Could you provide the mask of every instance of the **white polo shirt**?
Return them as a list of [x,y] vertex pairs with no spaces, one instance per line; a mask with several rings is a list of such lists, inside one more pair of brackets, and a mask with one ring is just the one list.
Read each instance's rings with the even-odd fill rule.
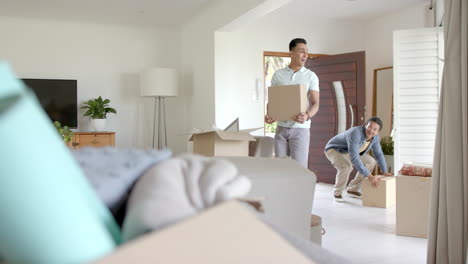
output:
[[[271,86],[286,85],[290,85],[301,84],[305,85],[307,90],[310,91],[310,90],[319,91],[319,80],[316,74],[303,66],[298,72],[293,72],[293,70],[288,66],[284,68],[277,70],[272,77]],[[283,127],[292,128],[310,128],[311,121],[310,119],[302,124],[296,122],[291,120],[285,121],[278,121],[278,125]]]

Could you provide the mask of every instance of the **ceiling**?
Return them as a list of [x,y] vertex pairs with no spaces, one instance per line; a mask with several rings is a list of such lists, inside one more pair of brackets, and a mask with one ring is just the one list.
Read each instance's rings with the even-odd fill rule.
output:
[[0,0],[0,16],[21,17],[59,20],[82,21],[111,24],[135,25],[140,26],[175,27],[186,21],[189,17],[203,9],[211,0]]
[[308,14],[315,17],[321,17],[333,19],[344,19],[366,21],[370,21],[387,14],[419,4],[425,3],[430,4],[431,0],[294,0],[292,4],[288,6],[289,12],[292,12],[294,6],[297,6],[297,12],[301,14]]
[[[83,21],[95,23],[102,23],[157,27],[177,27],[187,21],[190,17],[199,12],[211,2],[220,0],[78,0],[0,0],[0,16],[21,17],[60,20]],[[341,19],[371,20],[387,13],[393,12],[419,3],[430,3],[430,0],[293,0],[280,10],[293,14],[310,14],[311,16]],[[240,2],[249,0],[236,0]]]

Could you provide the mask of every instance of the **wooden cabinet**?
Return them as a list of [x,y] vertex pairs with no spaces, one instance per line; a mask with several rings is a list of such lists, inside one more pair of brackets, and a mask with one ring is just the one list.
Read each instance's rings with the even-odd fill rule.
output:
[[111,146],[115,146],[115,132],[75,132],[71,142],[67,143],[71,148],[76,149],[87,146],[98,147]]

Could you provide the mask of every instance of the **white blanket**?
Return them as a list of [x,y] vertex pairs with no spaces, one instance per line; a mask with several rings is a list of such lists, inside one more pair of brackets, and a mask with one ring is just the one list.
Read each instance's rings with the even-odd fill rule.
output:
[[146,172],[138,181],[132,191],[127,206],[127,211],[123,226],[123,240],[127,241],[149,231],[157,230],[219,203],[230,199],[243,197],[250,191],[251,185],[250,180],[240,174],[235,166],[227,160],[209,158],[196,155],[184,155],[179,157],[163,161]]

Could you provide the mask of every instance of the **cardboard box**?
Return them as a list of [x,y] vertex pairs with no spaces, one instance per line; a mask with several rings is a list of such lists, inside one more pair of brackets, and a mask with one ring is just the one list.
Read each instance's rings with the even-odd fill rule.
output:
[[396,234],[398,235],[427,238],[429,213],[431,185],[431,177],[405,176],[396,176]]
[[388,177],[376,175],[381,178],[378,188],[373,187],[370,181],[366,178],[363,179],[362,190],[362,202],[363,206],[376,207],[383,208],[387,208],[391,207],[395,205],[395,201],[396,191],[395,177]]
[[308,98],[307,91],[305,85],[286,85],[282,86],[273,86],[269,87],[268,94],[268,102],[267,111],[268,115],[272,116],[276,118],[276,120],[293,120],[298,113],[305,112],[307,111],[308,103]]
[[286,263],[311,264],[311,261],[263,223],[246,208],[238,202],[231,201],[222,204],[158,232],[154,232],[124,244],[113,253],[95,262],[97,264],[118,264],[137,263],[141,264],[166,263],[180,264],[185,263],[192,263],[215,264],[222,263],[226,264],[251,263]]
[[193,152],[196,153],[207,156],[248,156],[249,146],[249,141],[255,141],[254,137],[248,133],[244,132],[211,131],[205,132],[193,134],[189,140],[193,142]]
[[237,118],[232,122],[223,130],[213,130],[193,133],[189,140],[189,141],[193,141],[193,152],[199,154],[207,156],[248,156],[249,152],[249,141],[255,141],[255,138],[249,133],[261,128],[256,128],[241,130],[239,130],[239,119]]

